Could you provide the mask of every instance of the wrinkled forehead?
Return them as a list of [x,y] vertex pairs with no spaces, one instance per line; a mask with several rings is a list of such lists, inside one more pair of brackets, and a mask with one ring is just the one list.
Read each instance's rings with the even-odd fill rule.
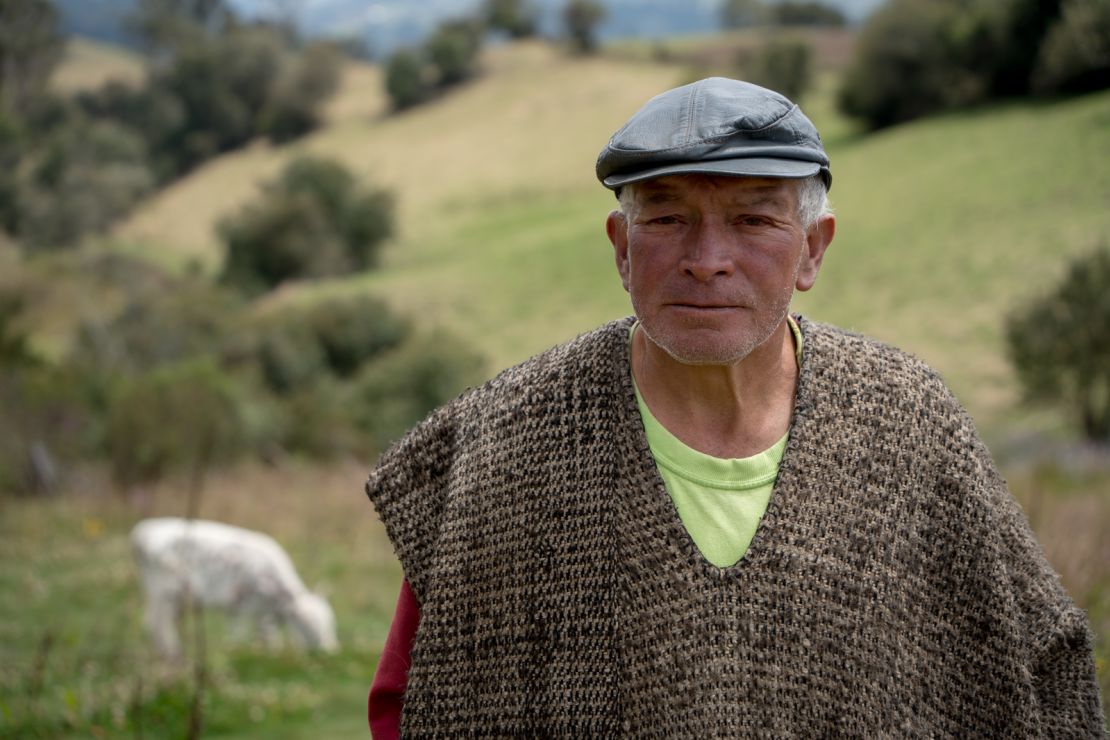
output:
[[628,185],[635,202],[642,205],[670,202],[707,195],[724,202],[777,205],[792,207],[797,201],[797,180],[778,178],[715,176],[699,174],[684,175],[672,175],[643,181]]

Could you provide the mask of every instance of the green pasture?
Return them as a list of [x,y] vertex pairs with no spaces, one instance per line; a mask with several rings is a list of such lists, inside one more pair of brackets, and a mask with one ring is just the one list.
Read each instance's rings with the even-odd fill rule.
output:
[[[154,197],[95,249],[122,250],[175,270],[218,271],[222,254],[213,226],[257,194],[259,185],[299,152],[335,156],[371,182],[394,189],[398,200],[398,233],[375,272],[283,287],[258,301],[258,311],[341,292],[372,291],[423,325],[448,328],[487,356],[491,372],[630,310],[615,273],[602,222],[616,200],[593,179],[593,160],[611,132],[650,95],[691,77],[690,44],[676,47],[686,61],[661,63],[659,54],[627,49],[607,58],[570,59],[540,43],[501,46],[487,53],[482,77],[449,96],[399,116],[385,116],[377,69],[353,65],[323,129],[291,147],[258,146],[213,161]],[[917,354],[941,372],[978,422],[1070,592],[1092,617],[1104,693],[1110,683],[1110,476],[1107,468],[1049,454],[1072,442],[1064,414],[1023,408],[1003,347],[1004,317],[1051,287],[1071,257],[1110,239],[1110,92],[1051,102],[1022,101],[936,118],[867,136],[834,113],[835,74],[826,73],[804,104],[824,134],[832,160],[838,233],[815,290],[799,298],[795,307],[812,317],[885,339]],[[187,485],[177,480],[124,496],[93,469],[59,499],[0,500],[0,722],[1,738],[182,737],[190,698],[191,674],[155,662],[140,635],[140,602],[125,536],[133,522],[147,514],[183,513]],[[387,541],[360,489],[367,460],[318,465],[286,461],[270,466],[251,463],[211,477],[204,491],[201,515],[269,531],[286,546],[308,584],[322,583],[337,612],[342,651],[331,657],[227,647],[218,617],[209,622],[210,685],[205,704],[207,738],[340,738],[365,736],[365,695],[391,615],[400,574]],[[31,307],[37,344],[59,352],[80,314],[113,304],[82,285],[77,257]]]
[[[130,527],[143,515],[182,514],[182,482],[174,481],[126,499],[91,474],[84,487],[62,499],[16,502],[0,497],[0,586],[7,596],[0,604],[0,738],[184,738],[195,684],[190,664],[170,665],[154,657],[141,631],[142,604],[127,537]],[[365,736],[365,699],[396,598],[400,575],[387,541],[360,490],[366,468],[350,461],[325,470],[293,464],[276,469],[245,466],[206,485],[202,510],[206,516],[268,531],[286,547],[307,584],[326,593],[336,612],[341,651],[334,655],[304,654],[292,649],[270,653],[253,644],[229,644],[220,613],[205,619],[208,667],[203,713],[204,738],[348,738]],[[187,625],[182,637],[193,645]]]
[[[640,61],[628,54],[607,59],[568,59],[540,43],[498,48],[487,56],[485,76],[446,98],[398,116],[366,115],[380,103],[365,68],[354,67],[331,124],[295,146],[276,149],[262,145],[218,159],[155,197],[115,231],[112,245],[178,269],[191,264],[214,273],[223,259],[213,225],[256,195],[260,184],[300,151],[336,157],[370,181],[392,188],[398,200],[398,235],[386,248],[383,269],[342,279],[288,286],[267,301],[307,300],[336,291],[373,290],[422,321],[451,328],[488,356],[493,371],[629,310],[612,267],[602,222],[615,201],[592,177],[594,157],[611,132],[649,96],[696,73],[688,65]],[[799,311],[897,343],[940,369],[991,439],[1004,436],[1015,418],[1059,430],[1062,419],[1017,411],[1018,397],[1000,338],[1005,316],[1018,305],[1047,290],[1071,257],[1110,236],[1110,169],[1096,153],[1110,150],[1110,93],[1056,102],[1017,102],[931,119],[866,137],[834,112],[835,74],[827,71],[803,103],[824,133],[835,173],[832,194],[840,228],[816,289],[796,302]]]

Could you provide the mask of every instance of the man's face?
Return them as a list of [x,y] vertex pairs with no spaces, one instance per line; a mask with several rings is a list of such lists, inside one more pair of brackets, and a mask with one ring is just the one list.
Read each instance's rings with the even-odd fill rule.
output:
[[616,211],[610,214],[606,229],[614,247],[617,266],[635,312],[648,338],[678,361],[688,364],[731,364],[741,361],[771,337],[784,321],[794,289],[808,290],[814,283],[825,249],[831,240],[835,226],[831,216],[824,216],[807,231],[798,218],[796,180],[680,175],[635,184],[633,193],[634,203],[626,215]]

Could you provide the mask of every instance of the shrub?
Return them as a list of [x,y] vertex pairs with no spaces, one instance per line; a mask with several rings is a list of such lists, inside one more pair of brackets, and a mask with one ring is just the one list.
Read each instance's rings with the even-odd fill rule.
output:
[[786,0],[774,4],[767,9],[773,22],[785,26],[815,26],[838,27],[844,26],[846,22],[844,15],[840,10],[820,2],[801,2],[790,0]]
[[971,69],[966,63],[966,57],[975,35],[969,27],[971,16],[961,4],[952,0],[892,0],[875,12],[861,32],[855,58],[846,73],[839,95],[839,106],[848,115],[860,118],[873,128],[888,126],[948,108],[981,100],[986,92],[987,82],[982,72]]
[[306,321],[278,321],[263,329],[257,339],[254,352],[263,378],[269,389],[280,395],[290,394],[321,378],[327,369],[323,348]]
[[0,495],[11,493],[21,494],[54,492],[69,466],[89,452],[94,439],[96,422],[95,413],[88,404],[84,386],[86,378],[65,368],[56,368],[43,364],[0,364],[0,449]]
[[197,360],[165,366],[120,384],[108,413],[105,443],[114,478],[123,485],[132,486],[152,482],[174,471],[184,471],[197,475],[215,464],[232,459],[242,450],[246,437],[237,397],[239,392],[232,380],[209,360]]
[[[1034,69],[1039,57],[1045,70],[1049,59],[1065,68],[1073,50],[1065,47],[1083,45],[1082,40],[1103,39],[1101,49],[1079,66],[1093,64],[1095,69],[1105,69],[1105,31],[1095,30],[1105,14],[1106,0],[892,0],[872,15],[860,35],[856,56],[844,80],[839,101],[843,111],[864,121],[874,129],[947,109],[962,107],[1001,97],[1026,94],[1034,87]],[[1045,43],[1047,30],[1057,27],[1062,7],[1073,3],[1086,9],[1076,12],[1077,24],[1060,28],[1057,42]]]
[[0,115],[23,115],[45,91],[54,68],[62,56],[64,41],[58,29],[58,13],[48,0],[0,0]]
[[537,26],[537,9],[525,0],[486,0],[483,4],[481,14],[486,26],[492,30],[504,32],[513,38],[523,38],[535,35]]
[[1104,245],[1072,262],[1063,280],[1052,292],[1013,313],[1007,321],[1006,332],[1010,357],[1028,400],[1062,404],[1077,417],[1086,438],[1110,443],[1110,249]]
[[476,62],[481,46],[482,28],[472,21],[459,20],[446,22],[440,25],[425,43],[424,48],[426,57],[435,71],[437,85],[442,88],[458,84],[472,77],[475,73]]
[[290,279],[334,275],[374,266],[381,243],[391,235],[393,227],[393,198],[387,191],[359,186],[350,172],[336,161],[312,157],[302,157],[292,161],[277,179],[264,187],[264,198],[247,206],[238,214],[221,222],[219,231],[228,249],[222,280],[250,292],[267,289]]
[[31,350],[26,332],[20,325],[25,297],[18,291],[7,289],[0,291],[0,410],[0,495],[54,492],[66,465],[86,451],[86,432],[91,419],[82,391],[83,379],[64,370],[58,370],[43,363]]
[[332,96],[339,84],[341,55],[335,45],[324,43],[313,43],[294,59],[287,61],[275,82],[273,90],[259,124],[260,131],[275,141],[284,142],[298,137],[312,130],[320,123],[322,104]]
[[397,346],[406,338],[410,330],[408,324],[390,311],[384,302],[369,295],[358,295],[348,298],[333,299],[318,304],[308,311],[307,320],[322,349],[327,365],[336,376],[343,378],[351,376],[368,361]]
[[480,382],[484,373],[484,360],[467,346],[450,336],[441,333],[417,337],[366,366],[354,379],[351,397],[352,412],[359,428],[366,432],[380,451],[399,437],[410,427],[434,409],[454,397],[467,387]]
[[18,206],[14,226],[15,233],[25,245],[35,248],[52,248],[74,246],[87,234],[101,233],[131,209],[135,203],[154,188],[155,178],[147,163],[147,153],[143,140],[127,129],[109,122],[88,122],[79,120],[53,131],[26,159],[27,175],[17,180],[15,198]]
[[758,25],[763,22],[768,12],[762,0],[724,0],[720,9],[720,18],[723,28],[739,28]]
[[[198,281],[170,279],[164,276],[147,276],[148,285],[128,287],[136,292],[119,313],[104,321],[87,320],[81,323],[68,363],[90,376],[101,377],[129,376],[146,373],[164,365],[173,364],[201,356],[218,357],[229,333],[229,317],[234,316],[241,303],[236,296]],[[120,280],[143,279],[122,274]]]
[[351,266],[346,258],[342,242],[321,206],[309,196],[302,194],[273,193],[267,201],[249,205],[233,218],[220,223],[219,232],[227,247],[227,255],[222,280],[247,292],[260,292],[292,279],[343,273]]
[[386,63],[385,78],[386,91],[395,109],[402,110],[421,104],[432,96],[434,88],[428,68],[423,58],[417,51],[410,49],[401,49],[390,55]]
[[1079,92],[1110,87],[1110,3],[1103,0],[1067,0],[1063,6],[1061,19],[1052,26],[1040,50],[1033,79],[1034,88],[1041,92]]
[[256,329],[255,352],[263,378],[272,390],[283,395],[291,394],[329,375],[341,379],[350,377],[368,361],[397,346],[406,338],[410,330],[408,324],[389,310],[385,303],[369,295],[354,295],[320,301],[307,308],[288,309],[271,315]]
[[319,380],[284,397],[279,410],[279,421],[280,435],[276,441],[283,450],[316,458],[330,458],[342,455],[364,455],[367,447],[371,443],[367,438],[366,434],[357,429],[353,421],[343,385],[326,379]]
[[799,100],[810,85],[812,73],[812,48],[803,40],[784,38],[773,38],[762,46],[745,69],[745,79],[776,91],[795,101]]
[[604,6],[597,0],[568,0],[563,10],[563,21],[567,37],[575,51],[582,53],[591,53],[596,50],[598,44],[596,34],[597,28],[605,19],[607,14]]

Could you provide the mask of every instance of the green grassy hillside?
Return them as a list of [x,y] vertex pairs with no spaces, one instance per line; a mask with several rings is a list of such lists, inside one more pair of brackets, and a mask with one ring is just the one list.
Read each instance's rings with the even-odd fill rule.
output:
[[[121,249],[175,269],[219,270],[222,255],[212,227],[246,201],[293,156],[306,151],[337,157],[371,182],[393,188],[399,201],[398,237],[386,247],[381,269],[340,279],[288,285],[261,300],[260,310],[346,291],[378,293],[422,323],[448,327],[488,355],[493,371],[630,310],[613,268],[602,220],[616,202],[593,178],[593,159],[608,137],[646,98],[692,76],[685,64],[654,62],[655,52],[626,48],[608,57],[575,60],[541,44],[502,46],[487,53],[481,78],[431,105],[388,116],[377,67],[352,65],[320,131],[290,147],[257,146],[217,159],[151,199],[97,248]],[[891,341],[920,355],[943,373],[999,451],[1014,435],[1057,431],[1061,418],[1022,411],[1001,340],[1004,315],[1052,286],[1071,256],[1110,236],[1110,92],[1051,103],[1014,103],[933,119],[864,137],[832,110],[835,75],[828,69],[804,105],[823,132],[831,156],[839,231],[816,288],[796,303],[806,314]],[[0,737],[181,737],[188,708],[191,680],[154,662],[140,632],[140,598],[128,552],[127,530],[142,515],[182,513],[190,484],[172,478],[127,499],[94,467],[74,475],[68,496],[24,500],[0,496],[0,588],[16,597],[0,607]],[[211,633],[212,677],[206,708],[208,737],[263,738],[365,737],[364,700],[393,607],[401,571],[361,489],[366,471],[364,460],[314,464],[280,459],[268,465],[253,461],[213,475],[205,487],[202,515],[268,531],[286,545],[308,584],[323,583],[336,609],[343,651],[327,658],[227,648],[218,619]],[[1003,457],[1004,471],[1070,593],[1091,617],[1103,690],[1110,687],[1110,473],[1023,464],[1012,455]],[[31,307],[37,342],[60,349],[78,318],[114,308],[123,298],[91,289],[82,252],[20,262],[0,243],[0,278],[22,268],[50,275]],[[689,40],[675,46],[675,56],[703,55],[711,65],[728,54]],[[93,63],[84,73],[96,80],[105,70]]]
[[[271,301],[340,290],[374,290],[423,320],[453,328],[489,355],[492,368],[502,367],[629,309],[614,274],[601,222],[614,200],[593,178],[593,159],[608,137],[647,97],[689,77],[683,66],[610,59],[571,59],[544,45],[501,47],[488,56],[483,78],[439,101],[399,116],[384,116],[379,80],[375,72],[359,68],[335,103],[330,125],[294,147],[277,149],[261,146],[217,160],[153,199],[116,232],[118,242],[175,266],[193,260],[214,271],[221,260],[213,225],[254,195],[258,184],[299,151],[338,157],[363,176],[396,190],[400,211],[399,232],[378,272],[307,286],[288,286]],[[806,102],[828,141],[835,181],[832,196],[839,215],[839,233],[816,290],[798,301],[799,308],[814,316],[892,341],[924,357],[940,369],[988,432],[1008,423],[1017,397],[1000,341],[1006,311],[1050,285],[1069,257],[1110,233],[1110,169],[1092,154],[1110,149],[1110,93],[1056,103],[1017,103],[927,121],[864,137],[834,115],[827,83]]]

